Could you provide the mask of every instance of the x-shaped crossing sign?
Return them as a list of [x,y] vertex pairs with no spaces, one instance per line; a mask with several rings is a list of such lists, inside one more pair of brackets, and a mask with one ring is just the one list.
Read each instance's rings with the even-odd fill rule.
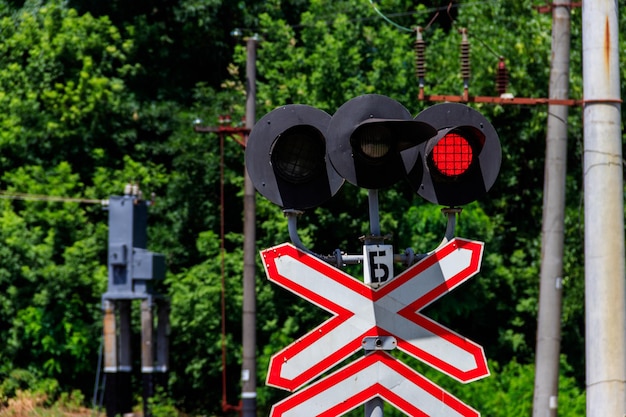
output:
[[[271,358],[267,381],[268,385],[294,391],[316,378],[362,348],[365,338],[393,336],[397,343],[397,348],[462,382],[469,382],[490,375],[482,347],[421,314],[421,310],[477,273],[481,264],[483,243],[455,238],[397,276],[374,288],[290,244],[284,244],[261,251],[267,275],[270,280],[331,313],[332,317],[276,354]],[[415,385],[419,382],[415,376]]]

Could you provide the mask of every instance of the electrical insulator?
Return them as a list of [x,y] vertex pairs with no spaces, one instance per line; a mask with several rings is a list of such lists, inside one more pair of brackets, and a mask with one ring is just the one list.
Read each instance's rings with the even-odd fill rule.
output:
[[416,56],[415,60],[416,64],[416,74],[421,86],[423,86],[425,77],[425,42],[422,37],[422,28],[418,27],[416,30],[417,36],[414,45]]
[[508,71],[505,64],[504,57],[500,57],[497,69],[496,78],[496,88],[499,95],[505,94],[508,86]]
[[469,84],[470,74],[470,45],[468,39],[467,33],[467,29],[464,28],[459,31],[462,35],[462,39],[460,48],[461,60],[461,75],[464,82],[464,87],[467,88]]

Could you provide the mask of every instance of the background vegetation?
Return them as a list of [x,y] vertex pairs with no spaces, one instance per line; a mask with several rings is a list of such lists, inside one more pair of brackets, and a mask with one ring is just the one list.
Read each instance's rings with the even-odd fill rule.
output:
[[[192,415],[221,415],[219,143],[217,136],[194,133],[193,122],[197,117],[214,126],[219,115],[228,113],[237,124],[245,113],[245,46],[230,33],[240,27],[246,35],[259,34],[257,119],[282,103],[304,103],[332,113],[345,101],[363,93],[391,95],[415,114],[432,104],[418,101],[413,48],[414,33],[403,31],[381,18],[367,0],[141,0],[130,2],[115,0],[0,0],[0,191],[101,200],[122,192],[125,182],[139,181],[145,194],[156,193],[149,221],[149,249],[167,255],[169,275],[161,289],[172,301],[171,367],[165,405]],[[101,337],[101,295],[106,291],[107,214],[98,204],[0,199],[0,409],[27,391],[42,394],[44,404],[92,397]],[[532,405],[534,351],[537,309],[546,106],[474,105],[497,127],[503,147],[503,165],[497,184],[488,196],[464,208],[457,235],[487,242],[482,271],[471,282],[428,309],[428,315],[484,346],[493,375],[485,380],[464,386],[415,362],[418,369],[487,416],[529,415]],[[422,26],[427,44],[427,94],[461,94],[458,28],[468,28],[472,49],[471,95],[495,95],[495,71],[499,56],[504,56],[510,72],[510,92],[519,97],[547,97],[550,64],[551,15],[538,13],[539,0],[472,2],[381,0],[376,6],[403,28]],[[580,108],[570,109],[560,415],[584,415],[584,345],[582,223],[582,116]],[[234,141],[225,142],[225,249],[228,402],[237,403],[241,353],[242,197],[243,149]],[[321,312],[266,281],[260,263],[257,269],[259,390],[259,415],[264,415],[285,393],[263,386],[269,356],[325,318]],[[337,247],[352,252],[360,250],[359,236],[368,229],[366,192],[345,184],[339,195],[322,207],[305,214],[300,223],[302,240],[318,253],[329,253]],[[396,248],[432,249],[441,237],[446,223],[439,210],[400,184],[381,193],[382,230],[393,235]],[[257,246],[265,248],[288,240],[286,222],[279,208],[257,197]],[[571,98],[582,97],[580,8],[572,11]]]

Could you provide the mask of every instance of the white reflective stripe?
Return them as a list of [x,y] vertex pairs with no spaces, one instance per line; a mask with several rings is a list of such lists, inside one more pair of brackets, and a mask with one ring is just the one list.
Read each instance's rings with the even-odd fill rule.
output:
[[104,372],[110,373],[123,372],[131,372],[132,370],[132,366],[125,365],[123,366],[105,366],[104,368]]
[[257,393],[255,392],[242,392],[242,398],[255,398],[257,397]]
[[154,369],[155,372],[161,372],[163,373],[168,371],[168,366],[164,365],[158,365],[160,366],[156,366]]
[[154,367],[142,367],[141,370],[142,373],[153,373],[154,371]]

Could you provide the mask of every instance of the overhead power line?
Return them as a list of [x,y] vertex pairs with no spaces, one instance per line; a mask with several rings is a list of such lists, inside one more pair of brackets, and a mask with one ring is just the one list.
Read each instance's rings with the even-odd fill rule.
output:
[[373,8],[379,16],[392,25],[398,29],[407,32],[412,32],[416,31],[414,29],[405,27],[396,23],[383,14],[376,6],[373,1],[374,0],[369,0],[369,1]]
[[0,190],[0,199],[6,199],[30,201],[42,201],[53,202],[70,203],[93,204],[108,205],[108,199],[92,199],[45,195],[16,192],[4,190]]

